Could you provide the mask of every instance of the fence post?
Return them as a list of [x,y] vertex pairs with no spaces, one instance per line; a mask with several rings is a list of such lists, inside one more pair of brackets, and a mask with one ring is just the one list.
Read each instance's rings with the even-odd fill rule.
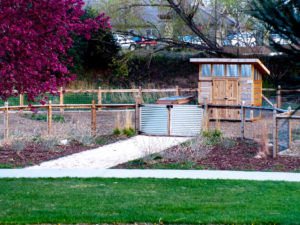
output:
[[[64,100],[63,87],[61,87],[60,90],[59,94],[60,92],[60,103],[58,104],[63,105],[64,104]],[[60,108],[60,113],[63,113],[64,109],[62,108]]]
[[245,106],[245,101],[242,101],[241,108],[241,115],[240,113],[241,117],[241,139],[244,139],[245,137],[245,111],[244,104]]
[[92,100],[92,107],[91,111],[92,115],[91,122],[91,130],[92,136],[95,136],[96,134],[96,111],[95,100]]
[[[292,150],[292,120],[290,119],[288,119],[288,124],[289,122],[288,126],[289,124],[289,150]],[[290,106],[288,108],[289,115],[291,115],[291,112],[292,110]]]
[[142,92],[142,88],[140,86],[139,89],[139,104],[142,104],[143,100]]
[[209,115],[207,101],[207,97],[205,97],[207,96],[203,97],[204,107],[204,114],[203,112],[204,123],[202,123],[203,127],[203,130],[208,130],[209,126]]
[[52,104],[51,99],[48,104],[48,135],[51,135],[52,133]]
[[[24,106],[24,95],[23,94],[19,94],[19,104],[20,106]],[[20,110],[20,113],[23,113],[23,110]]]
[[276,116],[277,116],[277,112],[275,108],[276,108],[276,106],[278,105],[274,104],[273,115],[273,155],[272,153],[273,158],[276,158],[277,153],[278,141],[278,124]]
[[139,101],[139,97],[137,94],[135,97],[135,130],[137,135],[139,132],[140,127],[139,126],[140,116]]
[[178,84],[176,87],[176,96],[180,96],[180,90]]
[[[100,85],[98,88],[98,105],[101,105],[102,103],[102,93]],[[102,108],[98,108],[99,111],[103,109]]]
[[4,117],[5,128],[4,139],[7,140],[8,140],[9,129],[8,124],[8,102],[5,102],[5,119]]
[[277,98],[277,107],[280,108],[282,107],[282,95],[281,97],[282,94],[281,87],[282,86],[278,85],[278,89],[276,94]]
[[171,133],[171,108],[172,106],[171,105],[167,105],[168,115],[168,135],[172,134]]
[[201,84],[202,83],[198,82],[198,104],[200,104],[201,100]]

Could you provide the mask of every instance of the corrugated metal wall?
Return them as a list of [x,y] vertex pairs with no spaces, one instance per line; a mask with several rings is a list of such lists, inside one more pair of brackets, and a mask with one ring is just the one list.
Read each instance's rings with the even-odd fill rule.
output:
[[171,110],[171,135],[182,135],[193,136],[199,134],[201,130],[202,118],[203,113],[203,109],[199,107],[196,105],[174,105],[172,109]]
[[168,110],[165,105],[154,105],[152,106],[148,105],[140,108],[142,110],[141,111],[140,131],[143,133],[158,135],[167,135],[168,133]]
[[[190,136],[194,136],[200,133],[201,129],[203,110],[202,108],[195,105],[173,105],[168,109],[166,105],[147,105],[141,107],[141,113],[140,132],[144,133],[156,135],[167,135]],[[168,110],[171,110],[169,115]],[[170,125],[168,124],[170,120]]]

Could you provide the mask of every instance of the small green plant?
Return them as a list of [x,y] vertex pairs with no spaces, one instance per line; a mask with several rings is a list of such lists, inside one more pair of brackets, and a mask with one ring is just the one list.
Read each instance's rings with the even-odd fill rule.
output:
[[32,114],[29,114],[25,113],[24,116],[30,119],[36,120],[47,121],[47,115],[43,114],[44,115],[40,114],[34,114],[36,113]]
[[[47,115],[45,114],[29,114],[26,113],[23,115],[27,118],[35,120],[43,121],[47,121]],[[64,116],[60,115],[53,115],[52,117],[52,121],[55,122],[65,123],[66,122],[64,118]]]
[[98,137],[95,141],[95,143],[99,145],[103,145],[109,143],[107,142],[109,141],[104,138],[99,137],[99,139]]
[[117,128],[115,128],[113,132],[114,135],[120,135],[121,133],[121,131]]
[[207,145],[211,146],[220,145],[222,140],[222,132],[220,130],[216,129],[212,131],[203,131],[202,134],[204,144]]
[[64,123],[66,122],[64,116],[60,115],[56,115],[52,117],[53,122],[57,122]]
[[131,127],[129,128],[124,128],[122,131],[123,134],[129,137],[131,137],[135,135],[135,129]]

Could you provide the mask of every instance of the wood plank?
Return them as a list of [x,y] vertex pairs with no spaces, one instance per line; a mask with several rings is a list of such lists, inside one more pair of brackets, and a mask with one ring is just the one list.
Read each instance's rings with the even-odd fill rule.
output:
[[48,108],[48,135],[51,135],[52,133],[52,105],[51,101],[49,101]]
[[5,129],[4,136],[5,140],[8,140],[9,135],[9,131],[8,116],[8,110],[9,110],[8,106],[8,102],[5,102],[5,113],[4,117],[5,115],[4,121]]

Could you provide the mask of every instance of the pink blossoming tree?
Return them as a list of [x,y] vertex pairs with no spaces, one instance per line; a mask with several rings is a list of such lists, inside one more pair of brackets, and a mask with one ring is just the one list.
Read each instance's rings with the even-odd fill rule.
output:
[[[94,20],[90,19],[83,21],[79,20],[84,14],[82,8],[84,4],[82,0],[0,0],[0,96],[4,101],[9,97],[26,92],[29,101],[33,101],[39,96],[44,96],[44,92],[56,93],[59,86],[64,86],[70,81],[75,79],[75,75],[69,73],[68,66],[72,65],[72,58],[68,57],[66,53],[73,43],[72,35],[84,35],[90,39],[91,32],[100,28],[105,29],[110,29],[109,18],[105,17],[104,13],[98,16]],[[42,98],[41,103],[45,103],[45,98]]]

